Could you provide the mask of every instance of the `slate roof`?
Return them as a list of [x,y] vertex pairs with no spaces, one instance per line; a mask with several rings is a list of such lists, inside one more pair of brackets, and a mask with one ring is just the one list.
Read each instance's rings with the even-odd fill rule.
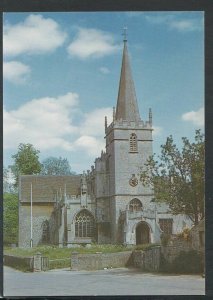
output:
[[20,191],[19,196],[20,202],[30,202],[31,196],[31,182],[32,184],[32,196],[33,202],[37,202],[52,203],[56,201],[56,195],[60,196],[60,194],[64,195],[65,187],[66,189],[66,194],[69,195],[76,195],[76,196],[80,195],[80,183],[81,177],[80,175],[62,176],[58,176],[36,175],[21,175],[20,178]]

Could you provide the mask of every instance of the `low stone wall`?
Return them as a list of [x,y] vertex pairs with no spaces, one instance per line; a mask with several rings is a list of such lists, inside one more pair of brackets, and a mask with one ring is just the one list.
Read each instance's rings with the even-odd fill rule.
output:
[[132,252],[131,260],[132,266],[136,267],[137,268],[143,268],[144,266],[144,251],[140,250],[136,250]]
[[161,247],[161,252],[164,257],[166,260],[167,261],[171,263],[180,253],[182,251],[187,252],[191,250],[192,250],[192,246],[191,246],[190,242],[182,240],[176,240],[175,242],[174,240],[172,245],[164,246]]
[[9,255],[4,255],[4,264],[11,267],[19,269],[24,269],[28,271],[33,271],[34,267],[34,258],[32,257],[21,257]]
[[49,269],[49,258],[47,257],[42,256],[41,253],[37,253],[37,254],[31,257],[25,257],[9,255],[4,255],[4,265],[10,266],[10,267],[26,271],[36,272],[45,271]]
[[130,264],[131,257],[132,251],[124,251],[126,252],[109,253],[105,253],[85,254],[80,254],[76,252],[73,252],[71,256],[71,269],[74,270],[95,270],[107,268],[113,268],[124,267]]
[[144,251],[144,270],[147,271],[155,272],[159,271],[160,266],[161,252],[161,247],[156,247],[149,250]]
[[136,250],[132,252],[132,257],[131,262],[133,267],[139,268],[145,271],[155,272],[159,271],[160,265],[161,253],[161,249],[160,247],[156,247],[151,249],[143,251],[141,250]]

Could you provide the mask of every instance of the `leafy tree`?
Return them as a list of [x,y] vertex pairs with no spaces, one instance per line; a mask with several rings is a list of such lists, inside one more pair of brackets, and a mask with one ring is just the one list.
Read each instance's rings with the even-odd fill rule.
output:
[[60,158],[54,157],[47,157],[42,163],[42,167],[41,174],[46,175],[70,175],[74,173],[72,171],[71,173],[71,168],[67,159],[66,158],[58,157]]
[[15,186],[18,186],[18,179],[19,175],[29,175],[36,174],[40,173],[41,169],[41,165],[39,161],[39,155],[40,151],[35,149],[33,145],[31,144],[25,144],[21,143],[18,147],[18,152],[11,157],[14,159],[14,165],[11,166],[11,169],[15,177]]
[[182,137],[183,146],[182,151],[179,151],[173,140],[172,136],[169,136],[165,144],[161,146],[161,153],[158,157],[159,161],[156,160],[155,155],[151,156],[141,171],[141,180],[144,185],[150,185],[154,188],[155,200],[159,202],[165,202],[169,205],[170,209],[173,214],[186,214],[196,225],[204,216],[204,134],[202,134],[200,130],[196,130],[195,137],[195,141],[191,143],[186,137]]
[[3,198],[3,238],[4,244],[18,243],[18,194],[4,193]]
[[8,169],[4,167],[3,168],[3,192],[6,193],[15,193],[18,191],[14,188],[13,183],[13,178],[12,178],[10,169]]

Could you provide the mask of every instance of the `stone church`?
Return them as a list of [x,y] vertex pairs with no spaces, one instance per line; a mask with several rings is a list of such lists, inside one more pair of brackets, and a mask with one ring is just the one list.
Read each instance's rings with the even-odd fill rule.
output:
[[186,226],[191,227],[190,219],[183,215],[175,216],[169,213],[167,205],[160,205],[153,202],[153,190],[149,187],[144,187],[140,181],[140,169],[152,153],[152,113],[150,108],[147,121],[142,120],[140,116],[128,55],[126,38],[124,38],[124,46],[117,104],[116,109],[113,109],[113,121],[109,126],[105,116],[105,135],[106,147],[105,152],[101,151],[101,156],[95,159],[95,165],[89,170],[80,175],[60,176],[25,175],[20,177],[19,190],[19,247],[30,247],[30,245],[51,244],[60,246],[71,247],[77,244],[88,244],[94,242],[101,244],[119,244],[130,245],[160,242],[161,233],[174,234],[180,231]]

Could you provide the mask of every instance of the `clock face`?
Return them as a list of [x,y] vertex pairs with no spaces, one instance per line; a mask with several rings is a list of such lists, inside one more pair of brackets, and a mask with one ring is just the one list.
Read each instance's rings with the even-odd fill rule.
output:
[[129,184],[133,187],[134,187],[138,184],[138,180],[135,175],[136,174],[132,174],[132,176],[129,181]]

